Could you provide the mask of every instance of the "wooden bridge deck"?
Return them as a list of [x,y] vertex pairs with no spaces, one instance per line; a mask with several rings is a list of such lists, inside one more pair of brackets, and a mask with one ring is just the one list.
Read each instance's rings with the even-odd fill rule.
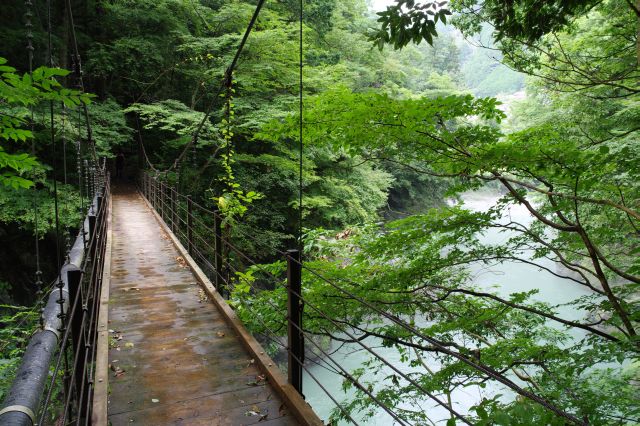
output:
[[289,425],[298,424],[285,405],[239,340],[239,336],[212,302],[207,299],[196,278],[146,203],[137,192],[119,192],[113,194],[111,273],[109,309],[108,392],[108,421],[114,426],[127,424],[164,425]]

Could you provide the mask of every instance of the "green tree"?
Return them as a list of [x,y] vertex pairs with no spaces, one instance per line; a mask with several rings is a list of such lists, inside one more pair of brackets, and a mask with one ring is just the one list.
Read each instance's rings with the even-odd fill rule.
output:
[[[358,158],[396,164],[424,175],[456,182],[449,192],[452,196],[493,183],[502,188],[504,195],[485,213],[458,207],[437,208],[387,225],[383,231],[372,229],[347,241],[334,240],[335,248],[310,265],[356,297],[350,296],[312,274],[306,275],[308,303],[345,326],[359,339],[377,338],[386,346],[394,347],[411,367],[430,365],[423,360],[435,361],[440,368],[413,376],[423,387],[448,396],[457,389],[481,385],[488,377],[469,365],[489,366],[507,377],[517,377],[522,388],[513,390],[522,397],[514,399],[489,398],[472,407],[478,424],[565,424],[560,412],[575,416],[573,420],[598,424],[637,423],[638,403],[633,386],[638,376],[637,364],[625,368],[625,360],[637,361],[640,269],[638,262],[638,169],[637,63],[634,50],[637,19],[631,3],[609,2],[560,7],[566,2],[540,7],[528,2],[513,2],[519,26],[500,15],[496,2],[482,3],[483,12],[456,18],[455,24],[470,35],[488,21],[494,25],[505,63],[532,76],[529,91],[536,96],[517,108],[507,127],[500,127],[504,116],[496,99],[459,95],[436,98],[399,99],[383,94],[335,90],[315,97],[306,110],[306,135]],[[556,306],[535,302],[533,293],[498,294],[475,286],[466,265],[525,262],[587,289],[590,294],[571,303],[586,312],[592,321],[576,321],[563,317]],[[381,30],[376,39],[400,47],[423,39],[432,43],[436,20],[446,19],[447,14],[436,6],[401,2],[381,15]],[[387,376],[382,386],[377,381],[378,397],[395,406],[410,401],[419,406],[425,395],[412,385],[399,386],[399,377]],[[310,313],[308,331],[345,341],[341,326]],[[348,408],[373,415],[377,405],[360,389]],[[509,206],[523,206],[535,220],[528,224],[503,218]],[[500,244],[488,244],[479,237],[490,228],[500,230],[508,237]],[[539,395],[559,409],[555,414],[530,401],[525,392]],[[428,422],[428,414],[398,408],[405,420]],[[385,366],[375,358],[365,368],[384,374]],[[418,334],[386,318],[384,311],[409,324]],[[549,14],[557,14],[534,29],[529,23]],[[476,3],[453,3],[451,8],[472,8]],[[282,288],[276,288],[273,300],[282,301]],[[561,329],[583,333],[577,340]],[[258,331],[264,326],[245,316]],[[603,395],[600,389],[617,389],[610,395]],[[548,268],[546,260],[562,268]]]
[[55,78],[67,76],[68,71],[59,69],[42,67],[37,69],[31,74],[18,75],[15,68],[8,65],[6,58],[0,58],[0,104],[3,108],[0,112],[0,139],[4,142],[0,147],[0,182],[6,186],[27,188],[34,184],[27,174],[32,173],[40,166],[36,158],[24,152],[24,148],[20,150],[19,145],[34,137],[32,131],[28,129],[30,109],[44,101],[62,102],[69,107],[73,107],[88,102],[89,96],[74,90],[64,88]]

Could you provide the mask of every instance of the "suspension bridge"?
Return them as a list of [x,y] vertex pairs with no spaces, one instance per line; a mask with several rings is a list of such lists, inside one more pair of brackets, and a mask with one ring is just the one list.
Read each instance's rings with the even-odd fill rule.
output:
[[[112,187],[106,163],[98,158],[92,135],[88,109],[83,105],[87,137],[78,132],[77,166],[78,188],[87,205],[76,238],[56,276],[44,293],[40,325],[30,340],[11,388],[0,407],[0,425],[168,425],[320,425],[324,424],[304,398],[303,378],[314,381],[346,422],[357,425],[361,423],[341,400],[345,396],[330,392],[309,368],[305,351],[310,352],[315,363],[335,373],[336,379],[348,382],[389,417],[389,424],[410,425],[398,410],[336,361],[303,325],[303,317],[307,312],[332,324],[349,342],[385,365],[404,386],[414,387],[434,407],[446,410],[457,424],[472,424],[470,416],[424,386],[417,375],[384,358],[347,324],[329,316],[303,296],[302,272],[325,282],[351,302],[363,305],[374,315],[398,326],[433,349],[450,356],[524,398],[534,401],[570,424],[588,424],[521,386],[504,374],[418,329],[414,325],[389,313],[305,265],[300,249],[273,252],[287,262],[286,276],[277,276],[252,260],[224,231],[222,214],[198,203],[167,179],[167,172],[178,168],[200,133],[219,97],[226,90],[226,121],[228,125],[232,74],[265,0],[259,0],[250,22],[217,91],[194,134],[168,170],[160,171],[150,162],[141,139],[139,158],[144,160],[135,185]],[[264,323],[266,332],[253,337],[226,300],[239,276],[248,267],[259,268],[272,286],[285,283],[287,311],[278,336]],[[78,89],[84,91],[80,58],[75,33],[71,3],[66,0]],[[299,202],[302,206],[302,6],[300,2],[300,73]],[[55,159],[54,107],[51,102],[51,139]],[[287,359],[280,365],[268,355],[274,348]],[[53,176],[56,205],[56,227],[58,231],[56,165],[54,160]],[[32,34],[28,31],[30,71],[33,59]],[[264,300],[275,312],[283,309],[269,299]],[[266,289],[254,286],[249,290],[256,293]],[[51,26],[48,22],[49,48],[51,44]],[[38,204],[34,197],[34,209],[37,219]],[[36,271],[36,283],[40,283],[40,270]]]
[[[72,421],[76,424],[227,424],[236,425],[257,423],[279,425],[322,424],[296,388],[290,383],[264,349],[244,327],[189,252],[203,256],[203,249],[198,248],[193,203],[176,193],[169,194],[165,185],[145,176],[145,192],[128,186],[111,192],[107,179],[102,189],[97,190],[89,212],[44,312],[44,324],[27,349],[22,367],[1,411],[0,425],[47,424],[46,414],[59,384],[64,397],[63,424]],[[55,353],[53,380],[47,384],[51,360]],[[179,233],[192,238],[185,246],[180,242]]]

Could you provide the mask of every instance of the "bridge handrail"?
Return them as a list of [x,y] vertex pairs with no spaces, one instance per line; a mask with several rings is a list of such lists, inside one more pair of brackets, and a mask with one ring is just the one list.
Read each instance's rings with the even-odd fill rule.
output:
[[[187,249],[185,250],[215,285],[217,292],[223,297],[229,295],[236,273],[241,272],[242,266],[254,266],[266,274],[268,280],[273,284],[283,281],[284,277],[277,277],[264,269],[233,243],[228,235],[222,232],[223,217],[220,212],[212,210],[192,200],[190,196],[182,194],[158,177],[143,171],[139,183],[139,190],[167,227]],[[263,325],[270,334],[260,334],[261,338],[286,352],[288,383],[302,396],[303,372],[328,396],[345,418],[353,424],[359,424],[309,368],[305,360],[324,367],[331,360],[330,370],[362,390],[379,406],[401,425],[407,425],[396,413],[333,359],[329,353],[314,341],[302,325],[302,314],[304,305],[309,303],[302,297],[302,271],[304,267],[298,250],[283,251],[274,249],[274,253],[283,256],[287,261],[287,275],[286,279],[287,297],[287,313],[285,323],[280,325],[286,331],[286,342]],[[305,341],[309,343],[307,350],[321,361],[305,359]],[[231,253],[243,264],[238,267],[233,265],[229,258]],[[280,309],[273,302],[267,301],[275,309]],[[252,284],[252,291],[261,291]],[[210,224],[205,223],[207,217],[212,219]],[[212,238],[213,244],[209,243],[206,238]],[[196,212],[206,215],[199,218]],[[261,323],[261,318],[255,317]]]
[[[400,418],[399,407],[389,406],[375,391],[352,375],[324,349],[314,341],[314,334],[302,326],[302,314],[305,306],[313,311],[312,316],[322,317],[348,338],[337,340],[357,345],[387,368],[422,395],[450,413],[455,420],[465,424],[473,424],[469,412],[460,411],[424,385],[414,372],[403,371],[397,364],[387,359],[363,341],[367,336],[386,337],[330,317],[315,303],[304,297],[301,285],[302,270],[315,280],[323,281],[340,293],[343,297],[368,309],[375,315],[399,327],[429,345],[420,347],[428,351],[432,347],[470,367],[489,380],[495,381],[543,407],[573,424],[583,424],[575,415],[560,408],[551,401],[525,388],[505,374],[464,353],[451,348],[444,342],[418,328],[413,324],[387,311],[384,307],[359,296],[349,289],[349,285],[356,284],[343,277],[340,282],[349,283],[346,287],[327,278],[303,262],[298,250],[283,251],[271,246],[270,251],[285,258],[287,262],[287,277],[286,281],[287,313],[282,322],[277,322],[274,326],[287,330],[286,343],[265,322],[257,312],[254,318],[265,331],[260,336],[285,351],[288,357],[287,370],[290,384],[301,394],[303,370],[334,403],[344,419],[358,425],[350,411],[341,405],[305,365],[305,349],[317,358],[308,360],[334,373],[367,396],[373,403],[382,409],[400,425],[407,424],[406,420]],[[167,226],[188,249],[188,255],[201,260],[196,262],[201,269],[209,272],[217,290],[222,296],[229,293],[238,273],[242,273],[246,267],[254,267],[265,275],[265,284],[272,288],[282,284],[284,277],[275,275],[262,265],[256,262],[233,243],[230,235],[221,228],[224,219],[220,213],[204,207],[178,191],[158,177],[143,172],[140,181],[140,190]],[[237,229],[241,235],[253,244],[264,249],[264,242],[260,242],[253,234]],[[264,302],[268,304],[277,312],[284,309],[265,297]],[[268,287],[259,288],[253,282],[248,283],[252,292],[259,292]]]
[[[90,419],[92,393],[93,365],[95,353],[97,306],[103,268],[105,235],[107,227],[107,211],[110,198],[110,186],[108,173],[104,176],[92,176],[94,193],[73,245],[67,254],[67,260],[60,270],[54,287],[50,292],[41,317],[41,326],[31,338],[23,356],[15,378],[0,411],[0,424],[10,426],[30,426],[43,423],[54,396],[54,387],[62,385],[62,424],[66,424],[66,418]],[[62,383],[58,383],[62,371]],[[55,365],[51,375],[52,361]]]

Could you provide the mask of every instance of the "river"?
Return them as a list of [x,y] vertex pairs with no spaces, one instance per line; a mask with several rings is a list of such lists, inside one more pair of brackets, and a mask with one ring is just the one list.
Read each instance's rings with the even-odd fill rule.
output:
[[[475,265],[470,268],[475,284],[483,289],[495,291],[502,296],[534,289],[540,291],[532,298],[552,304],[563,304],[592,293],[586,288],[568,280],[557,277],[532,265],[514,261],[488,267],[484,265]],[[342,389],[342,378],[333,372],[311,362],[306,362],[309,372],[305,372],[303,392],[307,400],[321,418],[326,421],[336,405],[312,378],[312,374],[339,403],[352,399],[353,392],[345,393]],[[498,385],[491,385],[484,389],[472,388],[455,392],[452,396],[455,408],[464,413],[485,395],[499,393],[511,395]],[[351,344],[343,347],[332,356],[345,370],[352,371],[357,368],[361,368],[369,356],[359,345]],[[463,195],[462,200],[467,208],[477,211],[483,211],[492,206],[499,195],[488,191],[479,191]],[[418,406],[405,407],[417,410],[427,410],[434,423],[449,418],[448,412],[431,401],[426,400]],[[379,409],[374,416],[364,421],[361,416],[353,416],[359,424],[387,426],[394,424],[393,420],[383,409]],[[406,372],[417,371],[401,363],[399,352],[391,348],[376,348],[375,351],[391,363]],[[512,219],[525,224],[531,222],[532,218],[524,206],[512,206],[504,215],[504,220]],[[498,244],[508,238],[508,234],[492,229],[480,237],[484,243]],[[557,310],[561,317],[572,320],[581,319],[586,314],[570,306],[560,306]],[[538,261],[545,267],[555,271],[555,265],[550,261]],[[363,380],[375,382],[376,376],[364,374]],[[377,346],[375,339],[367,338],[366,345]],[[574,331],[574,337],[579,338],[582,332]],[[428,366],[437,370],[436,364]],[[334,344],[335,349],[340,345]],[[558,323],[549,323],[554,326]]]

